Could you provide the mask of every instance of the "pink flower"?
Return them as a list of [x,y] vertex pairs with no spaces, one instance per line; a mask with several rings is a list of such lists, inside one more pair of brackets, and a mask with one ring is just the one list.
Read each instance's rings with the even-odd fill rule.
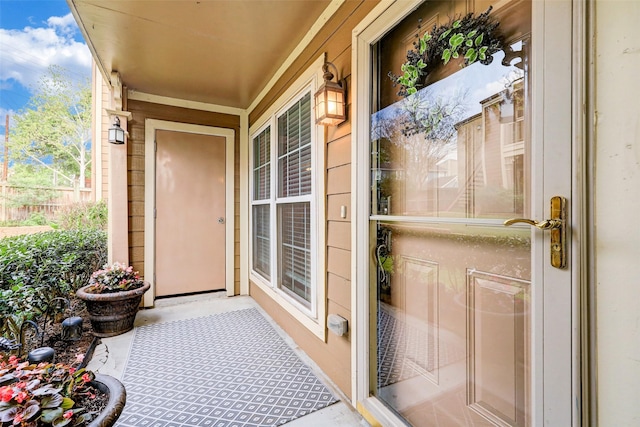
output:
[[19,404],[23,402],[27,399],[28,395],[26,392],[22,391],[20,391],[16,396],[15,398],[17,402]]
[[21,413],[17,413],[15,417],[14,416],[13,424],[15,425],[19,424],[23,421],[24,417],[25,416]]
[[71,367],[70,369],[69,367],[69,373],[71,374],[75,373],[76,369],[76,368]]
[[15,364],[18,360],[17,356],[13,355],[11,355],[8,360],[10,364]]
[[82,362],[84,359],[84,354],[77,354],[76,357],[76,361],[78,362]]
[[0,388],[0,401],[5,402],[6,402],[10,401],[13,397],[13,390],[10,386],[5,386]]
[[63,414],[63,417],[66,419],[70,419],[73,415],[73,411],[71,410],[69,410]]
[[91,380],[91,378],[89,374],[88,373],[84,373],[86,374],[83,374],[82,379],[85,383],[90,382]]

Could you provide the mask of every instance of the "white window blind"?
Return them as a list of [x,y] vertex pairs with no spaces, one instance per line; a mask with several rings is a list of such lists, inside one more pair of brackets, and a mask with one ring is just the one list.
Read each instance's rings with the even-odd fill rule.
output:
[[278,118],[278,167],[279,173],[278,178],[278,197],[291,197],[311,194],[311,110],[310,93],[307,94]]
[[268,127],[253,139],[253,186],[254,200],[262,200],[269,199],[270,195],[270,189],[271,163],[270,159],[271,155],[271,136],[270,127]]
[[271,183],[271,128],[267,127],[253,139],[253,191],[252,224],[252,268],[266,279],[271,280],[271,241],[270,237],[271,231],[270,209]]
[[278,195],[277,208],[279,234],[278,249],[278,274],[280,287],[309,307],[312,300],[311,253],[311,195],[312,191],[311,172],[311,131],[312,127],[311,110],[311,95],[308,93],[277,118]]
[[282,204],[278,206],[278,215],[280,224],[279,261],[279,268],[282,288],[287,289],[307,303],[311,302],[311,255],[310,232],[310,203],[293,203],[291,204]]

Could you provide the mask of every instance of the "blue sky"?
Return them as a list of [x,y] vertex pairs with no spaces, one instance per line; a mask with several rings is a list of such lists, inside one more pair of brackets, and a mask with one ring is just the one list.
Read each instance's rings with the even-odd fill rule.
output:
[[90,76],[91,56],[65,0],[0,0],[0,134],[2,138],[0,144],[4,142],[6,113],[11,116],[26,106],[38,82],[50,65],[58,65],[65,68],[74,76],[81,78]]

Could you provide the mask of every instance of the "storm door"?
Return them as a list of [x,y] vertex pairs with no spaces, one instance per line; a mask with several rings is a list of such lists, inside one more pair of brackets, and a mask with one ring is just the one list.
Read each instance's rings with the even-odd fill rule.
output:
[[[571,425],[572,410],[571,274],[567,265],[550,266],[550,236],[558,230],[542,230],[519,221],[507,228],[505,220],[523,218],[541,221],[550,217],[550,197],[571,195],[570,165],[570,95],[570,54],[558,61],[559,52],[569,52],[571,38],[563,38],[558,22],[571,16],[562,2],[552,2],[559,13],[539,1],[464,1],[424,1],[370,45],[370,66],[373,70],[370,115],[369,194],[369,279],[370,341],[376,343],[369,357],[369,394],[393,416],[413,426],[529,426],[553,419],[552,425]],[[434,52],[429,64],[412,62],[418,73],[405,64],[408,50]],[[496,23],[495,32],[482,33]]]

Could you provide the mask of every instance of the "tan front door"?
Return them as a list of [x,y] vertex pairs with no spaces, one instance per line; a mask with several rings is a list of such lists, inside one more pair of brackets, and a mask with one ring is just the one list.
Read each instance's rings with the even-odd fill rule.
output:
[[156,135],[156,221],[155,225],[156,239],[156,296],[167,296],[225,289],[225,147],[226,141],[224,137],[164,130],[157,130]]

